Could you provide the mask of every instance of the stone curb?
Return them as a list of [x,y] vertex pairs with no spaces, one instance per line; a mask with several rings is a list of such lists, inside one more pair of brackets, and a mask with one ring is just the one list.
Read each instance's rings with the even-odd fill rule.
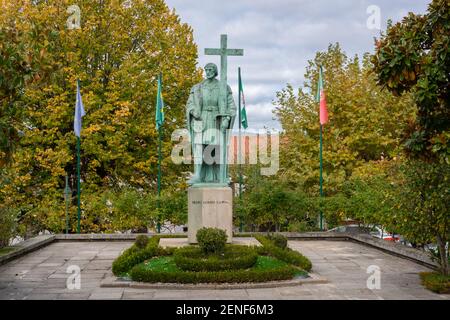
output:
[[356,242],[364,244],[396,256],[407,259],[433,269],[439,268],[438,263],[432,260],[428,254],[420,250],[405,246],[401,244],[376,238],[366,234],[347,234],[348,238]]
[[6,254],[0,256],[0,266],[12,260],[31,252],[36,250],[51,243],[56,239],[55,235],[41,235],[28,239],[11,247],[15,249],[13,251]]
[[206,283],[192,284],[164,283],[150,283],[120,280],[113,276],[105,279],[101,282],[100,287],[111,288],[122,288],[149,289],[184,290],[206,290],[211,289],[219,290],[242,289],[274,288],[279,287],[289,287],[308,284],[324,284],[329,282],[328,280],[313,273],[309,273],[309,278],[304,278],[288,280],[253,283],[237,283],[215,284]]
[[153,236],[157,234],[153,233],[134,233],[132,234],[59,234],[55,235],[55,240],[60,241],[113,241],[117,240],[118,241],[122,241],[135,240],[138,235],[142,235]]

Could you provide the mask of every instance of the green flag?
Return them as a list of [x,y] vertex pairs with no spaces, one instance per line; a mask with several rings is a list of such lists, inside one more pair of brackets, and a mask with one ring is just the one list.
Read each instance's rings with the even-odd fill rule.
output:
[[242,108],[240,108],[240,116],[242,127],[244,127],[245,130],[248,126],[246,111],[245,106],[245,101],[242,82],[240,70],[239,68],[239,75],[238,73],[239,79],[239,94],[241,98],[242,104]]
[[158,77],[158,87],[157,92],[156,111],[155,119],[156,123],[156,129],[159,130],[159,128],[163,125],[164,119],[164,113],[163,109],[164,105],[162,95],[162,94],[161,73]]

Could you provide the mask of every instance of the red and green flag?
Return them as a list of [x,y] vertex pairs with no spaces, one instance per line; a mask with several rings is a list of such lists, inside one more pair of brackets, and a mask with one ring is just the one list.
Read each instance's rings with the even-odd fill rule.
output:
[[326,103],[326,99],[324,87],[323,82],[323,73],[322,66],[320,66],[319,73],[318,87],[317,91],[316,100],[318,102],[320,102],[320,109],[319,114],[320,124],[322,125],[328,122],[328,115]]

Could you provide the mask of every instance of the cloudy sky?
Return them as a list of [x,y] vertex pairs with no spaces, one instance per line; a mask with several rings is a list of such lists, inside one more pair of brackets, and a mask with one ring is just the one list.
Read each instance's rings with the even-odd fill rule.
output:
[[241,67],[249,126],[249,130],[255,130],[266,127],[280,129],[280,124],[272,117],[273,101],[276,93],[290,83],[296,88],[303,84],[306,62],[314,57],[316,52],[325,50],[330,43],[339,42],[348,55],[361,54],[365,52],[373,52],[373,38],[379,35],[380,30],[376,29],[376,11],[379,7],[381,29],[385,30],[387,19],[398,21],[409,12],[424,13],[430,0],[226,0],[165,0],[170,8],[174,8],[183,21],[193,27],[195,40],[199,50],[199,65],[203,66],[208,62],[214,62],[220,66],[220,58],[216,56],[204,56],[204,48],[220,47],[220,34],[228,34],[228,48],[244,48],[244,57],[228,57],[228,80],[237,100],[237,67]]

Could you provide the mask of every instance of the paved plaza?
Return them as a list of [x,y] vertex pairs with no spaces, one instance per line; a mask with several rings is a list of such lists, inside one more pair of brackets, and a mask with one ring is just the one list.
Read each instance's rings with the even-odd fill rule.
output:
[[[440,295],[432,293],[421,286],[418,273],[429,269],[411,261],[394,256],[373,248],[349,241],[289,241],[289,246],[301,252],[313,262],[313,272],[329,280],[327,284],[305,284],[293,287],[285,287],[262,289],[206,290],[175,290],[116,288],[100,288],[101,281],[111,275],[111,263],[122,251],[133,244],[129,241],[82,241],[74,242],[64,241],[56,242],[10,262],[0,267],[0,299],[200,299],[204,300],[217,299],[371,299],[450,299],[450,295]],[[81,289],[68,290],[65,282],[70,275],[66,272],[68,267],[75,265],[81,269]],[[379,267],[381,278],[380,289],[367,289],[367,280],[369,276],[367,269],[370,265]]]

